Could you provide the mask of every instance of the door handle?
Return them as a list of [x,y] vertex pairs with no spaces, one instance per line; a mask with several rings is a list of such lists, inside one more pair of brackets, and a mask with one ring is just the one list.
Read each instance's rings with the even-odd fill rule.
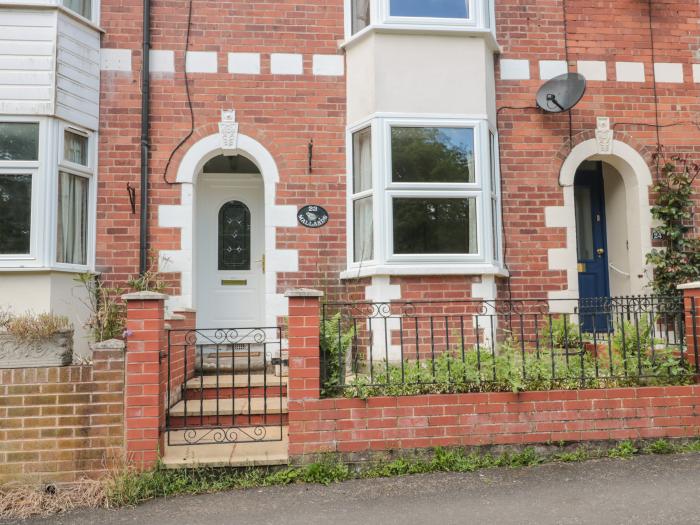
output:
[[598,248],[596,251],[597,255],[600,257],[601,257],[605,254],[605,250],[602,248]]
[[264,275],[266,271],[266,256],[267,255],[263,254],[261,259],[256,261],[262,263],[262,271]]

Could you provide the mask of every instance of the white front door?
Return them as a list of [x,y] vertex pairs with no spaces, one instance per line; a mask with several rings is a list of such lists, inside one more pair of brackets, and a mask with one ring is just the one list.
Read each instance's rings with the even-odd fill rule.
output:
[[262,175],[224,174],[201,174],[198,180],[196,194],[197,237],[195,247],[197,325],[201,328],[231,328],[262,327],[264,320],[264,246],[264,198]]

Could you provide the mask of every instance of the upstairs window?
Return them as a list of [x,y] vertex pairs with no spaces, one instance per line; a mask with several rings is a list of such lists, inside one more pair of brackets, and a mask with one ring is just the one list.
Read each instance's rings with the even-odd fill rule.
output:
[[68,9],[76,13],[89,20],[93,19],[92,18],[92,0],[63,0],[63,5]]
[[445,18],[450,19],[469,19],[469,0],[389,0],[389,15],[395,17]]
[[351,7],[351,27],[352,35],[370,25],[370,0],[352,0]]

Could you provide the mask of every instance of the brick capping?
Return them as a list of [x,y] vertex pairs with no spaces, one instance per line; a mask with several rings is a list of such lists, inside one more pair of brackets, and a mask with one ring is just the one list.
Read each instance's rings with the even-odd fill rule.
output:
[[324,296],[323,292],[318,290],[305,288],[301,288],[299,289],[295,289],[287,290],[284,295],[289,298],[296,297],[319,297],[319,298]]
[[700,290],[700,281],[694,281],[696,282],[691,282],[679,285],[677,287],[678,290]]

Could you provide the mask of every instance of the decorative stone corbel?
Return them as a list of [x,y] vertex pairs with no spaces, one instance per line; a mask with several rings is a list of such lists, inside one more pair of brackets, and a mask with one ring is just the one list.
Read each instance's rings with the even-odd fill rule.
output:
[[237,149],[238,139],[238,131],[239,125],[236,121],[236,112],[233,110],[222,110],[221,117],[221,121],[219,124],[219,132],[221,140],[221,147],[223,155],[228,156],[235,155]]
[[595,133],[597,144],[598,154],[612,154],[613,146],[613,131],[610,125],[610,119],[607,117],[597,117],[597,125]]

